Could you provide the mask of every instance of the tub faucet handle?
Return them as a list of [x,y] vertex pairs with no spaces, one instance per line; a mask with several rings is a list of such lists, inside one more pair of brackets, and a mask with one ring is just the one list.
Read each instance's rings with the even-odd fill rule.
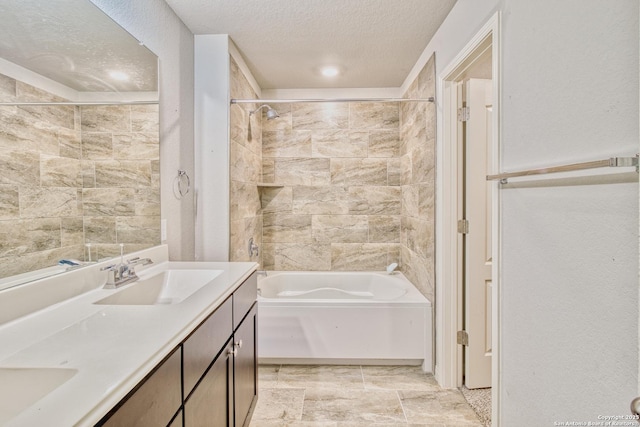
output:
[[252,236],[249,240],[248,245],[248,251],[250,259],[253,255],[257,256],[259,255],[259,247],[254,241],[253,237]]
[[394,274],[395,270],[398,266],[398,264],[397,263],[393,263],[386,267],[386,269],[388,274]]

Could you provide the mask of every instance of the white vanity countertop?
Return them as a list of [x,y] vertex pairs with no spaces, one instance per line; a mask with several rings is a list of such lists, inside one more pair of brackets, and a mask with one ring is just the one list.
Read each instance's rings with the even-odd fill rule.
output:
[[257,267],[256,263],[199,262],[195,263],[165,262],[148,267],[159,270],[189,268],[222,270],[220,274],[182,302],[171,305],[98,305],[93,303],[136,283],[123,286],[116,290],[106,290],[101,287],[81,294],[0,326],[0,368],[62,368],[78,370],[71,378],[33,405],[8,422],[7,426],[93,426],[179,344],[243,282]]

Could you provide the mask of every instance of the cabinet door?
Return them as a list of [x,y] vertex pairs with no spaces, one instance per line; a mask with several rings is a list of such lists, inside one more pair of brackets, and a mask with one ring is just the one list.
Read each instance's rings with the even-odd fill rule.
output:
[[180,346],[166,359],[117,407],[97,425],[110,427],[153,426],[164,426],[168,425],[182,404],[181,381],[181,355]]
[[255,271],[251,276],[244,281],[233,293],[233,329],[235,330],[256,301],[257,297],[257,274]]
[[257,304],[254,304],[248,315],[240,325],[234,335],[234,343],[237,351],[234,361],[234,385],[235,407],[235,426],[238,427],[248,425],[249,423],[258,392],[257,371]]
[[233,427],[233,355],[233,342],[229,340],[225,349],[211,366],[184,405],[184,426],[189,427]]
[[216,356],[225,345],[232,333],[232,299],[230,296],[224,303],[187,338],[183,344],[183,371],[184,391],[185,397],[189,396],[195,385],[203,375]]

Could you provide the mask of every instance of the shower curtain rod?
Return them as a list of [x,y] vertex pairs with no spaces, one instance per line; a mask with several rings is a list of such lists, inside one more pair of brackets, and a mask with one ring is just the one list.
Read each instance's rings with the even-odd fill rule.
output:
[[486,176],[486,181],[499,180],[501,184],[507,184],[509,178],[546,174],[566,172],[591,169],[607,167],[635,167],[638,173],[639,159],[638,155],[631,157],[614,157],[600,160],[556,166],[545,168],[526,170],[514,172],[510,172]]
[[434,96],[427,98],[358,98],[310,99],[231,99],[230,104],[251,103],[264,103],[268,104],[289,103],[313,103],[336,102],[431,102],[435,102]]
[[159,101],[124,101],[102,102],[82,102],[60,101],[55,102],[0,102],[0,106],[90,106],[125,105],[152,105],[159,104]]

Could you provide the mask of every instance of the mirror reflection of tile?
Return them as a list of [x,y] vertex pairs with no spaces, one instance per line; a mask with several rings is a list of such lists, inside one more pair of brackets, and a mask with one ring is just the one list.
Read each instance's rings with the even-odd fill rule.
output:
[[[125,243],[127,253],[160,244],[159,134],[157,105],[106,106],[0,106],[0,233],[3,237],[0,247],[0,278],[55,265],[61,259],[89,260],[85,243],[91,243],[92,260],[119,255],[119,243]],[[65,101],[56,96],[6,76],[0,74],[0,98],[3,102],[34,101]]]

